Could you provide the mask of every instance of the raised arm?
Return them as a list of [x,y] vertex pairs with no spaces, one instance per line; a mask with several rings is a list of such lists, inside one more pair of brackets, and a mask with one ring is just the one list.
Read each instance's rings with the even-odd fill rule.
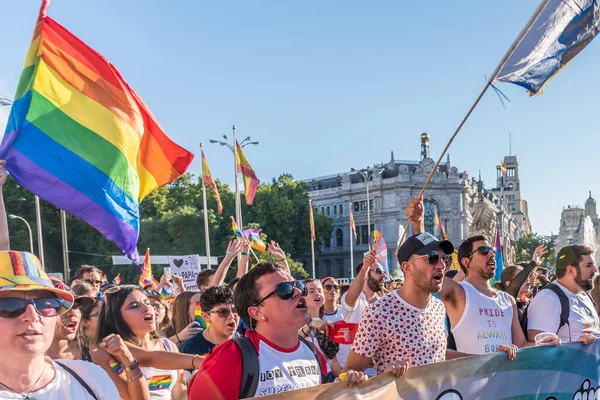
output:
[[351,308],[354,308],[356,305],[370,270],[376,263],[375,254],[373,250],[371,250],[364,256],[363,261],[363,266],[350,286],[346,295],[345,300],[346,305]]
[[5,168],[4,169],[5,160],[0,160],[0,250],[10,250],[10,243],[8,227],[7,219],[7,215],[4,203],[2,190],[7,178],[7,172]]
[[246,240],[242,242],[242,246],[241,255],[239,259],[238,267],[236,277],[240,278],[248,272],[249,268],[250,254],[249,254],[251,247],[250,243]]
[[286,253],[282,250],[277,242],[273,241],[272,240],[269,244],[268,249],[269,253],[273,255],[276,259],[277,264],[285,268],[290,272],[290,269],[288,264],[287,259]]
[[234,258],[242,251],[243,243],[241,240],[235,239],[229,242],[227,250],[225,256],[219,265],[215,273],[211,279],[209,287],[223,285],[224,283],[227,272]]

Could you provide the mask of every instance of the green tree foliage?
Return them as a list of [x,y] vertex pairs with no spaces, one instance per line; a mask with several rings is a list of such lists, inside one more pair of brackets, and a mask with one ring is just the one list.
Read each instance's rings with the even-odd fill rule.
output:
[[[151,248],[151,254],[205,254],[205,241],[201,178],[187,172],[170,185],[159,188],[146,197],[140,204],[141,221],[138,248],[143,258],[146,248]],[[299,279],[309,276],[302,264],[293,258],[310,255],[310,233],[307,185],[284,173],[272,182],[259,187],[252,206],[247,206],[242,194],[242,211],[244,226],[258,228],[264,241],[275,240],[286,251],[292,274]],[[139,268],[132,266],[113,266],[110,255],[122,254],[118,248],[93,228],[77,218],[67,215],[71,274],[82,264],[96,265],[104,271],[110,280],[120,272],[123,283],[136,283],[139,275]],[[223,213],[218,215],[216,199],[211,189],[206,187],[211,256],[223,257],[229,241],[235,238],[231,228],[230,216],[235,216],[235,196],[228,186],[216,180],[216,184],[223,204]],[[46,270],[53,272],[63,272],[62,244],[59,210],[42,201],[42,222]],[[3,191],[7,213],[21,216],[29,222],[33,231],[34,249],[38,254],[34,197],[9,177]],[[25,224],[18,219],[9,219],[9,227],[12,249],[29,251],[29,238]],[[315,212],[315,228],[318,239],[314,249],[319,249],[323,238],[330,237],[332,229],[331,219]],[[256,252],[260,260],[275,260],[268,252]],[[236,261],[227,275],[229,280],[237,273]],[[152,270],[157,278],[162,271],[162,267],[156,266]]]
[[531,260],[534,252],[537,247],[542,244],[547,246],[548,252],[545,258],[544,265],[550,267],[548,268],[553,269],[556,261],[556,250],[551,236],[541,235],[533,233],[523,235],[517,242],[516,257],[516,262],[527,262]]

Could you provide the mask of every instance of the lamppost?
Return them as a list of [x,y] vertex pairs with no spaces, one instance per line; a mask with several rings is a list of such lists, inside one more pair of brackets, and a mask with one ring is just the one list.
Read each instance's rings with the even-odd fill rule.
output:
[[[234,165],[235,189],[235,199],[236,217],[236,221],[240,228],[243,229],[242,214],[241,210],[240,193],[238,179],[237,159],[236,154],[235,146],[236,140],[236,126],[233,124],[232,129],[233,138],[230,140],[227,135],[223,135],[224,141],[210,139],[209,142],[215,144],[213,143],[217,143],[228,148],[233,153]],[[257,141],[251,141],[251,137],[247,136],[240,144],[241,149],[249,145],[257,145],[260,143]]]
[[369,184],[369,180],[376,174],[383,172],[385,168],[375,168],[367,167],[367,168],[359,170],[352,168],[351,169],[352,172],[357,172],[364,178],[366,186],[367,204],[367,212],[368,226],[367,228],[370,233],[371,228],[370,217],[370,203]]
[[12,219],[18,219],[23,221],[26,225],[28,229],[29,234],[30,246],[30,250],[31,254],[34,254],[34,249],[33,242],[32,231],[30,226],[28,222],[22,217],[16,215],[10,214],[7,216]]

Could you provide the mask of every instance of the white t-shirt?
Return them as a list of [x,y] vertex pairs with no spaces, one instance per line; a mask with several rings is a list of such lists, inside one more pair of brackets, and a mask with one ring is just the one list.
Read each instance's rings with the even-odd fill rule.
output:
[[564,325],[559,330],[561,308],[560,301],[557,295],[549,289],[540,290],[528,306],[528,329],[556,333],[560,338],[562,342],[568,342],[575,341],[584,334],[584,330],[593,334],[600,335],[600,326],[598,314],[592,302],[587,294],[583,291],[577,294],[573,293],[558,282],[554,282],[566,295],[570,302],[569,323]]
[[465,308],[459,321],[452,329],[456,344],[457,351],[472,354],[481,354],[494,353],[500,345],[512,345],[512,328],[514,308],[512,298],[507,292],[499,291],[495,297],[489,297],[482,293],[466,280],[459,283],[465,291]]
[[431,297],[425,309],[419,309],[409,304],[400,297],[397,291],[393,291],[368,307],[363,314],[352,348],[355,353],[372,359],[377,373],[381,374],[389,364],[411,357],[411,366],[428,364],[445,361],[447,338],[445,327],[446,310],[443,304],[439,299]]
[[335,312],[331,314],[324,314],[324,319],[329,322],[333,323],[344,319],[343,313],[342,312],[342,308],[338,305]]
[[[362,314],[369,305],[365,293],[361,292],[354,307],[350,307],[346,302],[346,297],[348,293],[346,292],[341,299],[342,312],[343,318],[346,323],[354,323],[358,325],[360,323]],[[336,356],[341,367],[343,368],[349,355],[352,346],[340,344],[339,346],[339,350]],[[375,376],[375,371],[372,367],[364,371],[368,376]]]
[[[51,382],[39,390],[31,393],[29,397],[38,400],[63,400],[68,399],[87,400],[92,399],[87,390],[68,372],[63,368],[52,361],[55,371],[55,377]],[[75,360],[59,359],[58,362],[65,365],[70,368],[75,372],[87,383],[94,393],[98,400],[112,400],[120,398],[117,388],[106,372],[100,367],[90,362]],[[24,396],[7,390],[0,390],[0,399],[14,399],[23,400]]]

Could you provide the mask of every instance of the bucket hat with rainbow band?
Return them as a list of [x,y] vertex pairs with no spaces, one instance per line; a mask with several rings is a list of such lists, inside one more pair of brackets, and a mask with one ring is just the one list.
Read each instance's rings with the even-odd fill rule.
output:
[[74,295],[68,291],[56,288],[45,272],[42,270],[40,261],[36,256],[28,252],[6,251],[0,251],[0,292],[13,291],[25,291],[42,290],[52,292],[59,298],[63,300],[63,312],[71,308],[74,301]]

